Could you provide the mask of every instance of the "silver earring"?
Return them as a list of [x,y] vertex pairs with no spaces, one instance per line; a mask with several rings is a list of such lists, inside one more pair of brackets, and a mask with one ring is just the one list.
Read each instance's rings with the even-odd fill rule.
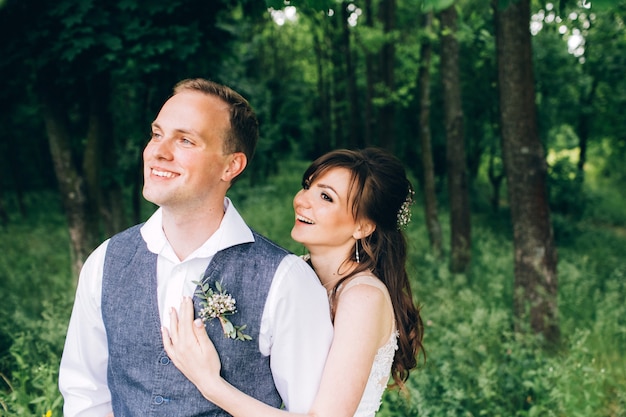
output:
[[355,254],[356,262],[359,263],[360,263],[359,251],[358,244],[358,240],[356,240],[355,250]]

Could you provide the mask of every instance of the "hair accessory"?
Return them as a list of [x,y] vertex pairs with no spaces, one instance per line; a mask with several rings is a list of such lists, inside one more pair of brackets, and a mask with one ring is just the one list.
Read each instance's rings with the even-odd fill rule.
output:
[[409,188],[409,191],[407,195],[405,200],[398,211],[397,216],[397,226],[398,230],[404,230],[411,220],[411,207],[414,202],[413,195],[414,197],[414,192],[413,188]]
[[360,263],[360,259],[358,245],[359,247],[358,242],[359,242],[357,238],[355,248],[355,258],[357,263]]

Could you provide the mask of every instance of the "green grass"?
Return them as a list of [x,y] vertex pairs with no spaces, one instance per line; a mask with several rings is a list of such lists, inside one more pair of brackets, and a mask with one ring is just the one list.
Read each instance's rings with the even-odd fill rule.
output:
[[[513,332],[511,314],[513,271],[512,246],[507,213],[474,213],[472,226],[473,240],[472,267],[466,275],[452,274],[447,270],[447,261],[435,259],[430,252],[421,205],[413,207],[413,220],[407,231],[410,243],[409,268],[416,300],[421,304],[426,328],[425,344],[428,357],[409,377],[406,394],[388,390],[378,416],[512,416],[615,417],[626,416],[626,306],[626,233],[626,213],[618,211],[620,194],[607,192],[595,193],[593,207],[575,221],[562,215],[555,215],[555,228],[559,249],[559,308],[562,346],[548,353],[534,336]],[[55,195],[42,193],[30,196],[28,218],[12,215],[12,223],[0,232],[0,289],[3,301],[0,307],[0,416],[42,416],[50,409],[53,416],[61,416],[62,401],[56,385],[58,365],[74,292],[69,262],[67,231]],[[229,195],[252,227],[296,253],[302,253],[302,247],[291,240],[289,235],[293,220],[292,199],[299,186],[305,163],[289,162],[282,166],[280,175],[252,188],[244,181],[235,185]],[[443,207],[440,214],[445,242],[449,240],[448,215]],[[609,217],[602,217],[605,202]]]
[[57,417],[61,415],[62,398],[57,388],[58,367],[73,298],[74,290],[70,267],[68,232],[55,195],[48,193],[28,195],[29,214],[25,220],[13,214],[11,223],[0,230],[0,291],[2,298],[0,309],[0,416],[41,416],[51,409]]

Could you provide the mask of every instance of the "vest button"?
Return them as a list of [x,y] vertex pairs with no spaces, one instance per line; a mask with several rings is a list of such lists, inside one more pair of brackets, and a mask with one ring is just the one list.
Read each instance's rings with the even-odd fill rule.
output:
[[163,365],[168,365],[170,363],[170,359],[166,356],[160,359],[160,363]]
[[154,403],[157,404],[162,404],[164,402],[164,398],[161,396],[156,396],[154,399]]

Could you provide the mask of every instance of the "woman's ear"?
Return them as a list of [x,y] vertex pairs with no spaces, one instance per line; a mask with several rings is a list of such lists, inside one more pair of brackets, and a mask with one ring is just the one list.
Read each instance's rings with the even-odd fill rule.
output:
[[223,174],[222,179],[226,182],[231,182],[236,177],[244,170],[247,165],[247,158],[244,153],[240,152],[236,152],[229,155],[229,159],[227,167]]
[[368,220],[369,221],[363,221],[359,222],[356,230],[354,234],[353,235],[354,238],[358,240],[366,237],[370,235],[375,231],[376,227],[376,225],[372,222]]

